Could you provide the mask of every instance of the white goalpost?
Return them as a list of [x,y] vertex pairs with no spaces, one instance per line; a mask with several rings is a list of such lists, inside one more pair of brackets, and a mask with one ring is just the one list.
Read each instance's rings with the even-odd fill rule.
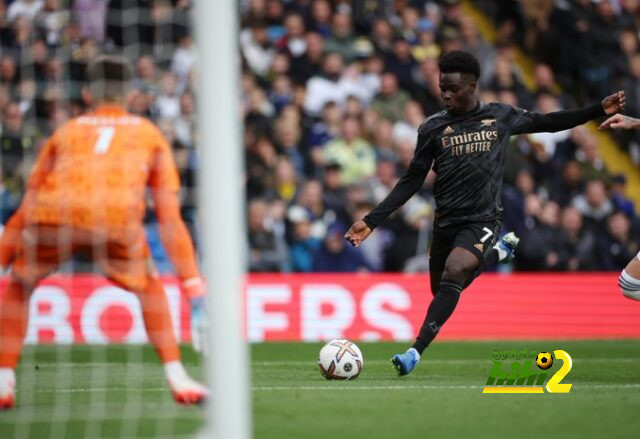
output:
[[199,195],[203,236],[204,262],[203,267],[208,286],[209,326],[210,346],[206,368],[211,397],[206,410],[203,437],[221,439],[247,439],[251,437],[251,428],[248,355],[243,332],[243,284],[244,280],[243,209],[244,194],[241,180],[242,168],[241,121],[238,98],[239,94],[239,68],[237,42],[237,1],[196,0],[194,20],[199,51],[198,70],[199,133],[202,154],[199,176]]

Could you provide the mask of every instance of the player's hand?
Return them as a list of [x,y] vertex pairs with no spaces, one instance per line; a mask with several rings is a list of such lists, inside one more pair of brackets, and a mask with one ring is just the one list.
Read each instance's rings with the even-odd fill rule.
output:
[[191,311],[191,330],[192,344],[195,351],[207,354],[207,335],[208,326],[206,300],[206,293],[204,280],[200,277],[195,277],[181,281],[181,288],[184,294],[190,299]]
[[358,247],[372,232],[372,231],[363,220],[358,220],[353,224],[344,236],[354,247]]
[[614,129],[631,129],[640,127],[640,120],[636,119],[620,114],[615,114],[603,122],[599,127],[600,130],[611,128]]
[[601,103],[603,109],[606,115],[612,115],[621,111],[624,110],[626,103],[626,97],[624,91],[619,91],[604,98]]
[[190,299],[191,309],[191,329],[192,345],[195,351],[200,352],[207,356],[208,353],[208,345],[207,340],[208,328],[207,309],[205,295]]

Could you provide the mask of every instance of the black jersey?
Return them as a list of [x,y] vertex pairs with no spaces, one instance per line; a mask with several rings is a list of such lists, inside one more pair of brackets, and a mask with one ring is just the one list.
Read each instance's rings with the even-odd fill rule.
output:
[[501,196],[506,150],[511,135],[538,132],[554,132],[574,127],[605,114],[600,104],[576,110],[555,112],[546,114],[531,112],[504,104],[494,103],[487,104],[479,103],[473,111],[455,117],[444,110],[427,119],[418,129],[418,139],[413,159],[407,171],[384,201],[363,219],[372,228],[376,227],[391,213],[403,204],[421,187],[432,164],[437,176],[434,188],[436,207],[436,224],[440,226],[475,221],[491,221],[501,216]]

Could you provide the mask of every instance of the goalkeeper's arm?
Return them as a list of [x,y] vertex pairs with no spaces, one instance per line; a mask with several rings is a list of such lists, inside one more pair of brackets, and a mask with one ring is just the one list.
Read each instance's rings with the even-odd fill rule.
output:
[[167,189],[154,189],[153,196],[161,239],[164,246],[180,280],[183,291],[192,299],[204,295],[204,288],[200,273],[198,269],[193,244],[186,226],[181,218],[177,193]]

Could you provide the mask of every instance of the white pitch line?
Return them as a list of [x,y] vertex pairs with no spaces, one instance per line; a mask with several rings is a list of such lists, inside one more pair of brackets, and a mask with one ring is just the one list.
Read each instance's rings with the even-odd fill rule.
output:
[[[307,366],[316,365],[316,362],[312,361],[304,361],[294,360],[292,361],[253,361],[251,366],[271,366],[275,367],[284,366]],[[491,359],[432,359],[426,358],[424,361],[428,364],[456,364],[479,363],[487,364],[491,363]],[[612,363],[627,362],[636,362],[640,363],[640,358],[573,358],[574,365],[581,362],[604,362],[614,364]],[[365,360],[365,364],[386,364],[390,362],[390,360]],[[512,358],[500,361],[523,361],[524,359],[517,360]],[[528,359],[533,360],[533,358],[529,358]]]
[[[318,362],[311,360],[293,360],[289,361],[252,361],[250,366],[269,367],[296,366],[303,366],[316,367]],[[584,362],[599,363],[640,363],[640,358],[630,358],[626,357],[614,358],[603,358],[595,357],[577,358],[573,357],[573,364]],[[471,363],[490,364],[492,359],[473,358],[475,359],[435,359],[427,358],[423,361],[427,364],[466,364]],[[53,368],[63,366],[78,368],[84,368],[104,366],[108,363],[104,362],[85,362],[81,363],[67,362],[57,362],[53,363],[41,363],[38,367],[49,367]],[[114,365],[128,367],[135,367],[146,366],[145,364],[137,363],[109,363],[109,367]],[[390,360],[365,360],[365,364],[389,364]],[[501,361],[522,361],[523,359],[518,360],[511,358]]]
[[[252,387],[252,391],[289,391],[293,390],[312,391],[384,390],[464,390],[481,389],[485,387],[481,385],[375,385],[369,386],[344,384],[340,385],[336,381],[336,385],[316,386],[256,386]],[[38,392],[49,393],[92,393],[120,391],[155,392],[168,392],[168,388],[164,387],[134,388],[126,387],[128,388],[96,388],[46,389],[38,390]],[[640,383],[607,384],[597,385],[583,385],[574,383],[571,390],[613,389],[631,389],[640,388]]]

